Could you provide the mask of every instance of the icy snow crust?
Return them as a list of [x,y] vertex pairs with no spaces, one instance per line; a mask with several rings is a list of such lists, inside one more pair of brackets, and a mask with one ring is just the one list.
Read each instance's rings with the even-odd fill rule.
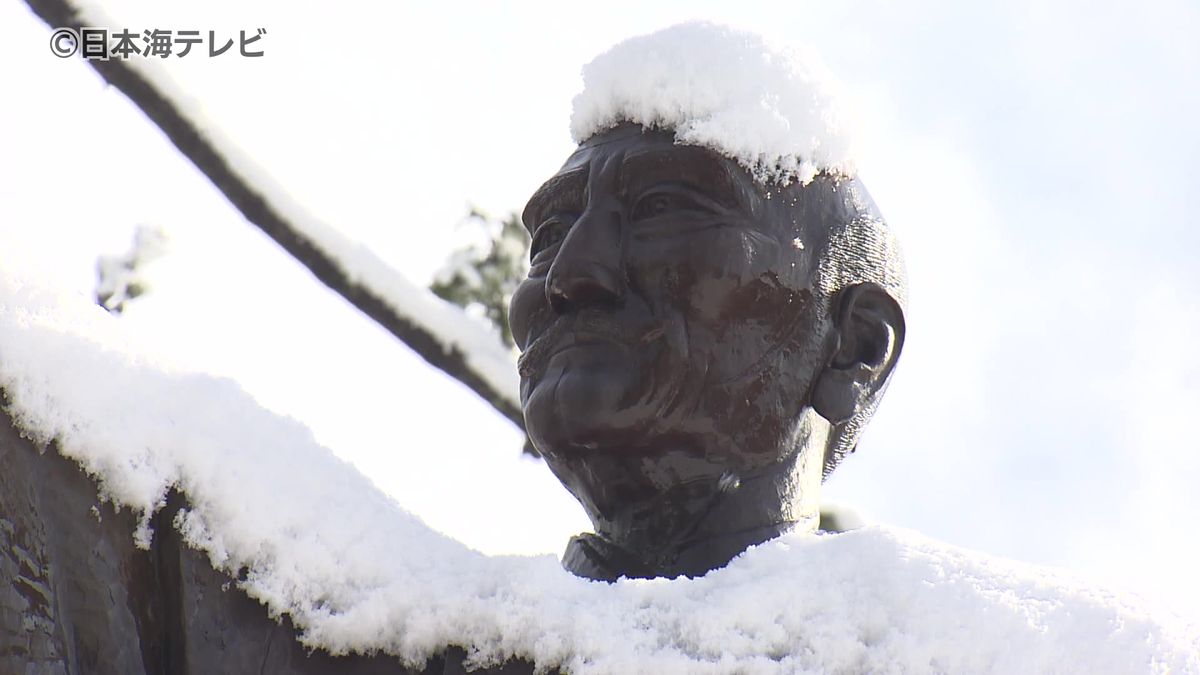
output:
[[697,580],[623,581],[613,585],[583,581],[564,572],[553,557],[486,557],[434,532],[378,491],[364,476],[317,444],[302,424],[263,410],[233,381],[189,373],[131,345],[115,319],[86,299],[40,289],[0,272],[0,384],[10,401],[9,412],[26,433],[77,461],[101,483],[103,496],[148,518],[173,485],[185,492],[191,507],[175,526],[221,570],[250,569],[241,588],[277,615],[288,613],[302,630],[305,644],[335,652],[384,650],[414,665],[449,644],[464,645],[478,665],[517,657],[579,673],[974,672],[1200,673],[1196,628],[1172,616],[1152,616],[1134,600],[1078,584],[1059,574],[945,546],[905,531],[875,526],[834,536],[786,536],[751,550],[724,569]]
[[570,132],[577,143],[622,122],[634,122],[646,127],[674,129],[678,143],[707,147],[741,163],[763,182],[807,182],[820,171],[854,175],[850,139],[840,126],[830,80],[815,55],[769,47],[760,36],[708,23],[698,22],[682,24],[620,43],[583,67],[584,89],[575,99]]

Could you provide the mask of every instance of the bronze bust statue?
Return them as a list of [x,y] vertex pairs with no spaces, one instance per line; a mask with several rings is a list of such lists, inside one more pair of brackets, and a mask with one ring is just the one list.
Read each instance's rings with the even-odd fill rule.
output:
[[530,438],[556,476],[584,507],[596,531],[570,540],[563,567],[586,578],[697,576],[723,566],[742,551],[790,529],[817,529],[820,482],[854,447],[893,370],[905,337],[903,267],[895,242],[860,182],[826,171],[807,183],[762,183],[736,162],[702,146],[678,144],[673,131],[624,123],[587,139],[529,200],[522,217],[532,236],[530,274],[513,295],[510,314],[513,335],[520,350],[521,399]]

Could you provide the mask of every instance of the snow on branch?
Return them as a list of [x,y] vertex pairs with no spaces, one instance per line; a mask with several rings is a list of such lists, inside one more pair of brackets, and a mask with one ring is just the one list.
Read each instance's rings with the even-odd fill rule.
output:
[[[435,367],[463,383],[521,429],[524,425],[517,396],[518,384],[512,352],[484,326],[470,319],[457,307],[412,284],[373,253],[314,218],[225,137],[186,105],[185,99],[158,64],[144,59],[87,61],[107,82],[121,91],[151,119],[173,143],[212,182],[247,219],[262,230],[322,282],[390,332]],[[77,3],[66,0],[26,0],[32,11],[52,28],[107,25],[89,8],[86,14]]]
[[120,314],[129,302],[147,292],[151,286],[144,275],[144,267],[165,254],[168,248],[168,237],[162,228],[143,224],[136,227],[132,247],[122,255],[101,255],[97,261],[97,282],[95,293],[98,304],[114,314]]

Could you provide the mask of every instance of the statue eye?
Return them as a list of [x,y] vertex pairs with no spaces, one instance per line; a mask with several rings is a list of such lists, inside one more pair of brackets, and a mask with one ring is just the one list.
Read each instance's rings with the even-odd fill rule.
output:
[[631,219],[635,221],[652,218],[674,212],[685,211],[695,211],[700,209],[696,201],[681,193],[674,191],[655,190],[641,197],[637,202],[631,212]]
[[544,251],[559,243],[565,237],[566,226],[558,215],[548,219],[538,226],[533,236],[530,251],[531,261]]

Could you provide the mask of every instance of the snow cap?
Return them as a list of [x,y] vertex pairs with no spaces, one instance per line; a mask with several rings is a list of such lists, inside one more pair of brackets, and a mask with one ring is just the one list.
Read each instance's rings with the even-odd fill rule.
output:
[[583,67],[584,90],[574,98],[570,132],[578,144],[625,121],[651,128],[674,129],[677,143],[706,147],[740,163],[762,183],[809,182],[820,171],[850,176],[854,174],[850,139],[839,124],[830,77],[818,58],[810,53],[772,47],[756,34],[706,22],[688,22],[621,42]]

